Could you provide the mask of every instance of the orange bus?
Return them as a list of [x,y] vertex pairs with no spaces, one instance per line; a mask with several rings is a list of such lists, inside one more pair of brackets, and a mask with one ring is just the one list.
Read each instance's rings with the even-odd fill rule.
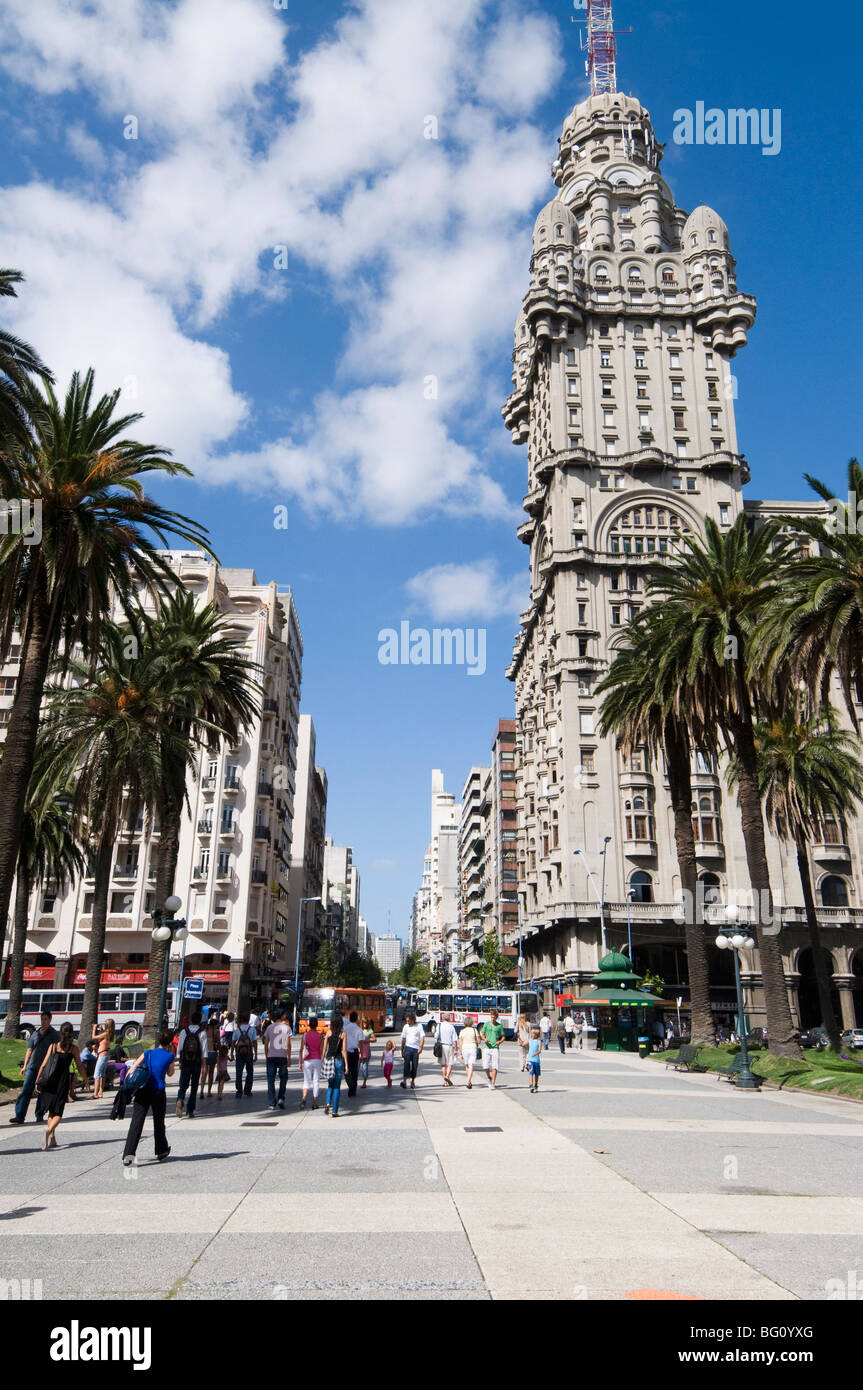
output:
[[351,1012],[356,1011],[361,1021],[366,1018],[376,1033],[384,1031],[386,1024],[386,999],[384,989],[341,986],[335,987],[307,988],[303,993],[298,1018],[298,1032],[307,1031],[310,1016],[317,1017],[322,1030],[328,1026],[335,1013],[340,1013],[346,1022]]

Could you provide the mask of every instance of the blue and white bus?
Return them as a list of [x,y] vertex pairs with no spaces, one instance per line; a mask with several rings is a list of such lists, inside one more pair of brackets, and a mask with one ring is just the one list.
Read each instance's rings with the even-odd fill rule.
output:
[[491,1010],[497,1010],[507,1038],[513,1038],[518,1015],[524,1013],[530,1026],[538,1026],[542,1010],[540,996],[535,991],[497,989],[479,991],[459,990],[422,990],[417,993],[416,1006],[417,1022],[427,1029],[435,1028],[441,1019],[453,1022],[457,1028],[468,1022],[482,1024],[490,1020]]

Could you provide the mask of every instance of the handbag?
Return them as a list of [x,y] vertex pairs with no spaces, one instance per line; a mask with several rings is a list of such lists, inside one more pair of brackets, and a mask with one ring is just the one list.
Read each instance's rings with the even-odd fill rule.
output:
[[335,1060],[331,1058],[324,1058],[321,1072],[322,1078],[327,1081],[331,1081],[335,1072]]
[[37,1090],[51,1092],[55,1090],[61,1069],[61,1062],[57,1052],[53,1050],[38,1082]]
[[148,1054],[144,1053],[144,1065],[137,1067],[128,1073],[119,1089],[127,1099],[151,1084],[152,1080],[152,1074],[149,1067]]

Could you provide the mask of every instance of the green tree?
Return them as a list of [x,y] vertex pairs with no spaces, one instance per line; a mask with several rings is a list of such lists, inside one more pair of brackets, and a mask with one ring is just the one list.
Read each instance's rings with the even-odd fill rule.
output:
[[4,1037],[17,1037],[20,1021],[30,896],[32,890],[50,882],[58,894],[75,877],[83,874],[85,866],[84,857],[75,834],[71,811],[72,794],[68,788],[56,786],[44,773],[46,761],[43,750],[38,747],[21,829],[17,863],[13,937],[10,964],[10,986]]
[[[693,1043],[704,1045],[714,1041],[715,1030],[709,995],[709,974],[706,935],[698,908],[696,852],[692,816],[691,758],[695,741],[703,751],[712,740],[703,725],[691,730],[688,719],[695,719],[696,711],[679,703],[679,691],[687,673],[663,659],[669,643],[668,618],[665,606],[646,606],[624,633],[621,646],[605,678],[598,684],[597,695],[603,697],[599,725],[603,735],[616,734],[621,751],[629,758],[641,745],[652,760],[664,755],[672,806],[676,854],[686,909],[684,926],[689,978]],[[715,756],[715,746],[708,751]]]
[[706,519],[704,540],[689,533],[683,536],[679,553],[651,577],[649,597],[662,605],[669,646],[659,655],[663,669],[656,677],[663,683],[667,672],[682,673],[675,706],[687,728],[716,728],[736,761],[738,798],[749,878],[757,908],[755,916],[770,1049],[775,1055],[799,1058],[801,1054],[791,1015],[769,877],[755,735],[755,725],[764,684],[757,658],[759,626],[776,602],[792,568],[787,562],[787,542],[772,523],[751,532],[743,513],[725,534],[710,517]]
[[329,938],[325,938],[322,942],[318,953],[312,966],[311,984],[316,987],[332,986],[339,983],[339,970],[333,946]]
[[438,964],[431,973],[428,982],[428,988],[433,989],[449,989],[451,985],[451,974],[448,968],[443,964]]
[[481,988],[499,988],[503,986],[503,977],[512,968],[512,959],[502,952],[495,933],[490,931],[485,937],[482,946],[482,956],[479,962],[467,967],[465,972],[475,986]]
[[[47,382],[54,379],[33,348],[5,330],[0,330],[0,461],[0,477],[5,485],[0,489],[8,498],[16,495],[13,490],[7,490],[9,480],[3,476],[7,446],[11,443],[24,444],[27,440],[29,426],[26,399],[32,377],[38,377]],[[5,268],[0,270],[0,297],[17,297],[15,286],[23,282],[24,276],[17,270]]]
[[22,643],[20,668],[0,772],[0,956],[8,913],[22,822],[49,664],[58,656],[67,666],[78,643],[92,671],[99,660],[100,636],[114,600],[132,618],[140,588],[154,592],[174,586],[173,572],[157,546],[167,547],[169,535],[207,550],[205,530],[196,523],[155,503],[143,490],[141,478],[149,473],[189,476],[189,470],[172,460],[166,450],[124,436],[140,415],[114,416],[119,390],[93,403],[93,370],[81,377],[75,373],[62,403],[48,384],[42,389],[31,381],[22,386],[22,399],[31,426],[26,441],[10,439],[2,455],[2,482],[7,494],[41,504],[41,536],[0,535],[0,655],[7,654],[14,624],[20,624]]
[[[162,778],[157,791],[156,808],[160,830],[155,891],[156,904],[161,906],[174,891],[182,816],[187,797],[187,765],[185,751],[191,742],[198,750],[206,745],[216,752],[221,741],[234,742],[259,714],[257,668],[244,656],[242,644],[229,634],[230,619],[209,602],[197,608],[194,595],[180,590],[159,599],[156,618],[144,621],[140,649],[148,667],[148,681],[159,694]],[[156,1031],[164,961],[171,942],[153,942],[151,946],[144,1028],[146,1036]]]
[[45,747],[57,780],[69,784],[76,778],[71,810],[76,835],[87,843],[92,858],[93,904],[80,1036],[86,1040],[96,1023],[115,842],[124,823],[134,825],[140,812],[150,818],[159,798],[167,760],[183,762],[189,771],[193,764],[191,743],[177,735],[166,736],[162,723],[163,694],[152,663],[131,651],[127,630],[105,623],[100,634],[100,660],[94,676],[87,662],[70,661],[73,686],[52,691],[45,721]]
[[[832,1004],[830,981],[818,925],[809,859],[809,842],[813,832],[832,817],[839,823],[854,810],[863,793],[863,765],[860,760],[858,740],[838,726],[834,713],[829,708],[821,714],[808,717],[802,710],[796,714],[784,711],[757,723],[755,732],[760,786],[768,822],[779,838],[794,843],[802,890],[822,1020],[832,1048],[840,1049],[840,1030]],[[731,765],[731,777],[736,776],[736,764]]]

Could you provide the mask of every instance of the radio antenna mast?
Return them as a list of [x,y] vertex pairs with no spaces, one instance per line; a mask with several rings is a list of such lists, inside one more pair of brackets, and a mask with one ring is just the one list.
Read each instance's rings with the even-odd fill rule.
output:
[[616,33],[631,33],[633,29],[614,31],[612,8],[612,0],[587,0],[587,52],[586,71],[590,79],[591,97],[603,93],[615,93],[617,89],[616,68]]

